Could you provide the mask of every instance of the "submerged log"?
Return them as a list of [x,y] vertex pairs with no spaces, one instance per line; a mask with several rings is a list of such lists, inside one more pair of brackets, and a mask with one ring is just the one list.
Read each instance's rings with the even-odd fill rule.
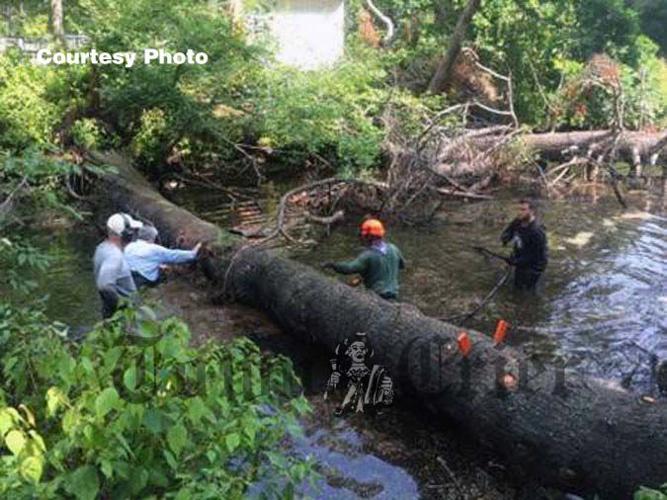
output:
[[256,247],[235,248],[236,243],[217,228],[165,200],[131,168],[119,165],[117,173],[103,176],[104,193],[115,210],[123,210],[152,219],[167,242],[183,241],[188,246],[200,240],[207,240],[216,253],[209,260],[208,275],[215,279],[225,274],[227,287],[238,300],[267,312],[286,333],[317,342],[332,350],[338,342],[358,331],[366,331],[373,345],[377,362],[385,365],[393,375],[401,391],[413,393],[437,415],[461,425],[482,444],[493,448],[509,465],[534,474],[542,483],[581,493],[597,492],[608,498],[627,498],[639,485],[656,486],[667,481],[667,406],[662,399],[649,405],[639,397],[601,380],[583,377],[573,372],[553,369],[535,370],[523,354],[507,346],[497,347],[483,333],[468,331],[473,346],[469,358],[463,358],[457,349],[458,327],[426,316],[410,305],[388,302],[364,290],[352,288],[309,267]]

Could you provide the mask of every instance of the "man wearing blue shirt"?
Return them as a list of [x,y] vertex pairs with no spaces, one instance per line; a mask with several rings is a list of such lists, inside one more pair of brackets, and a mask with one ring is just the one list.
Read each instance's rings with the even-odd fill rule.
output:
[[138,232],[138,239],[127,245],[124,250],[125,258],[130,268],[134,281],[138,288],[144,286],[154,286],[158,284],[160,279],[160,269],[163,265],[188,263],[196,260],[201,244],[199,243],[191,250],[169,249],[155,243],[158,232],[153,226],[144,225]]

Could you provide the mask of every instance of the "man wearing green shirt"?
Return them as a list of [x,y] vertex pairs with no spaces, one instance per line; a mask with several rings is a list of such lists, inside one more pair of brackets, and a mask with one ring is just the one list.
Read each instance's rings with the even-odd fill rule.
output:
[[395,245],[384,240],[385,230],[381,222],[376,219],[366,219],[361,226],[360,237],[366,247],[355,260],[340,262],[328,262],[323,264],[323,268],[330,268],[341,274],[360,274],[366,287],[385,299],[392,300],[397,299],[399,294],[399,270],[405,268],[405,261],[400,251]]

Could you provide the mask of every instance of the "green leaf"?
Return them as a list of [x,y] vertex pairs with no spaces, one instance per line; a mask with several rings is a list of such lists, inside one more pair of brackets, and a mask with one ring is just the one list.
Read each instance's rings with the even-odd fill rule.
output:
[[24,448],[27,441],[26,437],[22,431],[14,429],[10,431],[5,437],[5,443],[8,449],[16,456],[18,456]]
[[21,461],[19,465],[19,472],[21,476],[28,480],[36,483],[39,482],[43,472],[44,461],[42,456],[30,456]]
[[8,431],[16,426],[20,420],[20,416],[17,411],[13,408],[4,408],[0,410],[0,437],[4,436]]
[[131,493],[135,496],[137,496],[141,490],[145,488],[147,484],[149,476],[147,470],[141,467],[133,467],[130,472],[130,476],[128,481],[130,488]]
[[71,409],[66,411],[62,419],[62,427],[65,434],[70,434],[75,430],[78,425],[80,420],[78,411]]
[[18,407],[25,415],[25,419],[29,424],[31,427],[35,427],[36,425],[35,419],[33,414],[29,409],[29,408],[22,404],[21,403]]
[[187,404],[187,415],[189,419],[193,424],[197,425],[202,418],[207,418],[211,423],[215,423],[216,421],[215,415],[213,413],[199,396],[197,396],[189,400]]
[[167,433],[167,441],[172,451],[178,456],[187,443],[187,431],[185,427],[180,424],[171,427]]
[[80,360],[80,364],[83,368],[86,375],[91,375],[94,373],[94,369],[91,361],[88,357],[84,357]]
[[118,394],[115,388],[110,387],[103,390],[98,396],[95,401],[95,407],[96,413],[99,418],[103,417],[112,410],[118,408],[120,405],[120,399]]
[[51,417],[55,415],[59,408],[60,408],[66,404],[68,400],[66,395],[62,391],[59,387],[51,387],[47,392],[46,396],[47,406],[47,416]]
[[65,482],[65,486],[66,490],[80,500],[94,500],[98,494],[99,488],[99,479],[95,467],[88,465],[79,468],[70,475],[69,480]]
[[174,470],[178,469],[178,464],[173,454],[168,450],[167,449],[163,449],[163,454],[169,466]]
[[187,489],[183,488],[184,489],[179,490],[175,498],[175,500],[188,500],[191,498],[191,494]]
[[239,446],[241,441],[240,437],[238,433],[230,433],[225,436],[225,441],[228,451],[231,453]]
[[105,368],[109,373],[114,369],[119,359],[122,354],[122,349],[119,347],[114,347],[106,352],[104,355],[104,360]]
[[123,382],[126,388],[131,391],[134,391],[136,387],[137,376],[137,372],[136,365],[133,363],[131,367],[125,370],[123,377]]
[[143,425],[154,434],[158,434],[162,431],[163,427],[162,423],[163,419],[162,414],[159,410],[150,409],[144,413],[143,421]]
[[41,453],[47,452],[46,451],[46,447],[43,438],[36,431],[32,430],[31,429],[28,433],[32,440],[32,441],[39,451]]
[[107,479],[111,478],[113,474],[113,468],[112,464],[109,460],[103,459],[100,462],[100,467],[102,472]]

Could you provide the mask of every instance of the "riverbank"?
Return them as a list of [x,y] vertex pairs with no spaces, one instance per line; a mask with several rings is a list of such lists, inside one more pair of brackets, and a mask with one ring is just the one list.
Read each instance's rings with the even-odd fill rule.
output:
[[526,478],[513,477],[503,464],[497,462],[491,452],[481,452],[472,439],[452,423],[434,421],[424,412],[414,411],[421,406],[417,401],[406,399],[374,416],[361,414],[342,418],[334,416],[335,402],[322,399],[328,375],[328,354],[314,344],[304,344],[285,334],[261,312],[236,304],[222,306],[211,304],[206,291],[195,275],[179,275],[146,294],[147,298],[159,301],[165,313],[177,315],[191,327],[194,343],[208,340],[225,341],[240,335],[249,336],[267,352],[284,355],[290,358],[303,383],[306,396],[314,411],[303,424],[306,435],[295,447],[297,452],[309,453],[319,461],[318,469],[325,477],[324,489],[339,498],[401,498],[415,487],[422,499],[441,499],[483,498],[488,500],[549,499],[562,498],[558,492],[541,487]]

